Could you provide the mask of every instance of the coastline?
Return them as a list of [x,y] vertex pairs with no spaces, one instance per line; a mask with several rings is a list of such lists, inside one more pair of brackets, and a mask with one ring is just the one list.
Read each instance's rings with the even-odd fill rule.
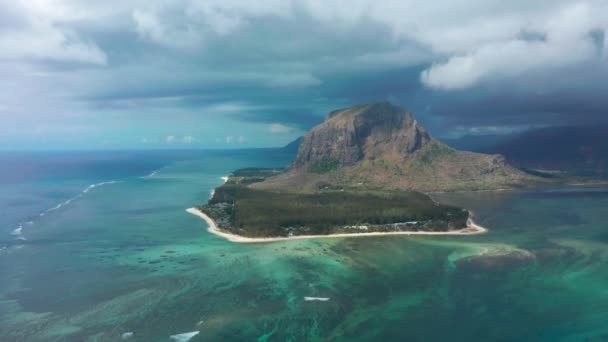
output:
[[241,243],[259,243],[305,239],[331,238],[348,237],[382,236],[389,235],[397,235],[414,236],[418,235],[431,236],[462,236],[484,234],[489,230],[478,225],[471,218],[472,214],[470,213],[467,223],[467,227],[458,230],[442,232],[426,232],[422,231],[410,232],[379,232],[357,233],[343,233],[323,235],[301,235],[286,237],[249,238],[230,233],[224,232],[218,229],[214,221],[208,216],[195,207],[186,209],[187,212],[204,220],[208,225],[208,232],[226,239],[232,242]]

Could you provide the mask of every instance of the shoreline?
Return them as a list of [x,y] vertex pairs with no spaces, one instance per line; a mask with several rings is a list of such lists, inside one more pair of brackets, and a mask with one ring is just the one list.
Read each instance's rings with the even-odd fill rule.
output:
[[381,236],[391,235],[420,236],[463,236],[483,234],[489,230],[478,225],[471,218],[472,214],[470,213],[466,227],[458,230],[442,232],[426,232],[422,231],[410,232],[380,232],[358,233],[344,233],[321,235],[299,235],[288,237],[249,238],[230,233],[224,232],[218,229],[214,221],[208,216],[195,207],[186,209],[187,212],[204,220],[208,225],[208,232],[226,239],[229,241],[239,243],[259,243],[294,240],[305,239],[331,238],[350,237]]

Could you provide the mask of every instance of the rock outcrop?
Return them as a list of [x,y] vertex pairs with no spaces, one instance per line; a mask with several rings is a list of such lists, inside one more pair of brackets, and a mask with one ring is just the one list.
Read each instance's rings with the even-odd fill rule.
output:
[[364,159],[393,158],[408,155],[421,148],[430,142],[431,138],[423,127],[419,125],[410,113],[387,102],[382,102],[368,105],[362,105],[332,112],[324,123],[312,129],[304,138],[300,146],[298,155],[293,163],[293,167],[300,168],[312,162],[324,160],[335,160],[341,165],[350,166]]
[[286,173],[268,179],[254,187],[280,190],[313,191],[325,187],[354,187],[432,191],[473,190],[510,188],[537,181],[537,179],[510,166],[501,155],[490,155],[456,150],[432,138],[408,111],[387,102],[380,102],[341,109],[330,113],[326,121],[312,129],[304,138],[299,148],[297,156]]

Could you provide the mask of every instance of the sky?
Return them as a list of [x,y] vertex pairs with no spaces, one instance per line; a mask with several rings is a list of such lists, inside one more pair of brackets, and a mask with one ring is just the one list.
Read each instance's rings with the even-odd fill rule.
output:
[[78,0],[0,0],[0,149],[244,148],[282,146],[321,122],[330,110],[384,99],[408,109],[437,138],[451,138],[472,134],[499,134],[552,125],[593,125],[607,122],[608,99],[608,1],[522,0],[503,1],[491,0],[380,1],[360,0],[267,0],[249,1],[219,0],[110,0],[100,1]]

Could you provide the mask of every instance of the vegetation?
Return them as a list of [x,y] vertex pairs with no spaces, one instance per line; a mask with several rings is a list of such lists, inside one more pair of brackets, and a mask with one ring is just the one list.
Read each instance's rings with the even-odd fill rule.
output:
[[318,173],[320,174],[329,172],[335,170],[340,166],[340,162],[338,160],[330,158],[325,158],[318,161],[314,162],[308,167],[308,171],[314,173]]
[[264,181],[268,177],[270,177],[281,173],[285,170],[282,168],[242,168],[244,169],[239,169],[233,172],[227,183],[230,184],[240,184],[245,185]]
[[435,143],[431,143],[428,149],[419,157],[419,162],[423,164],[430,164],[436,160],[452,154],[456,151],[446,145]]
[[268,177],[273,176],[284,171],[284,168],[242,168],[232,172],[232,176],[237,177]]
[[311,234],[328,234],[342,232],[413,230],[446,230],[465,227],[469,212],[459,208],[435,204],[427,195],[416,192],[390,191],[358,191],[354,190],[344,191],[324,191],[313,193],[296,193],[274,192],[254,189],[238,184],[225,184],[217,189],[208,204],[200,208],[217,222],[219,227],[244,236],[256,237],[265,236],[281,236]]

